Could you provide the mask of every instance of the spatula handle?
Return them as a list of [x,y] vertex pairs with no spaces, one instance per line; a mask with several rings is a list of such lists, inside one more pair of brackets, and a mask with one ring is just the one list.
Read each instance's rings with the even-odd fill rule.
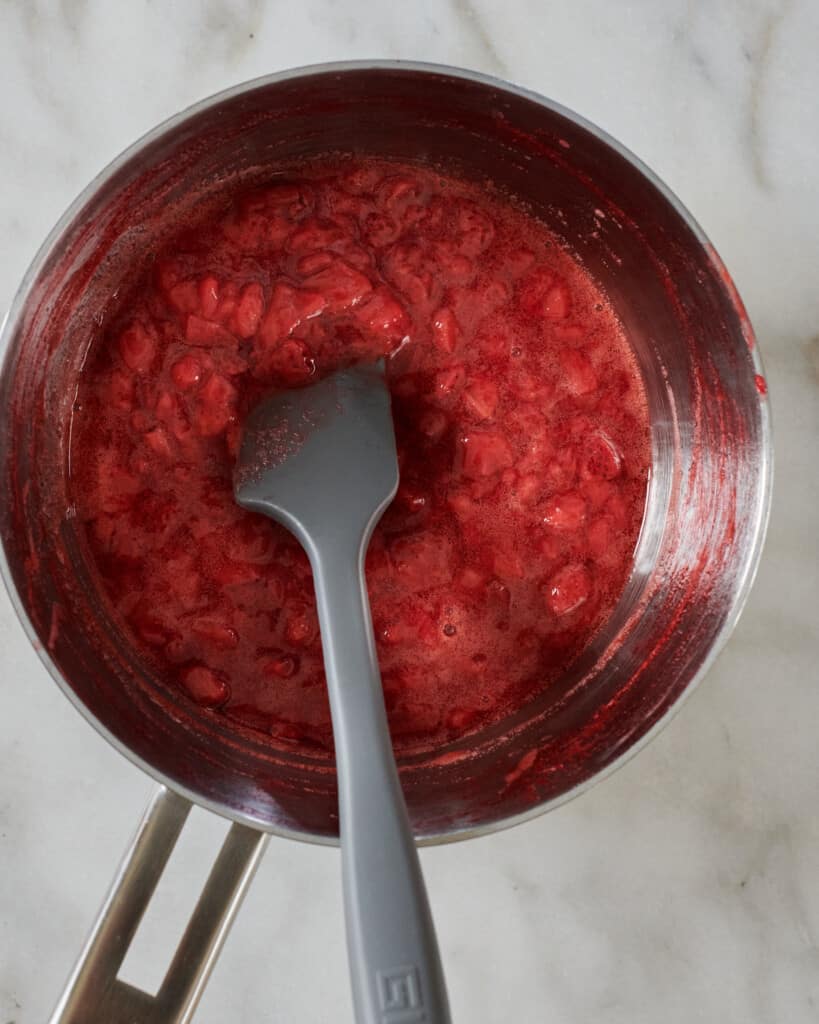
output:
[[347,554],[330,544],[326,555],[311,552],[336,748],[346,925],[357,1024],[450,1024],[450,1015],[438,947],[421,870],[398,777],[387,724],[363,569],[363,549]]

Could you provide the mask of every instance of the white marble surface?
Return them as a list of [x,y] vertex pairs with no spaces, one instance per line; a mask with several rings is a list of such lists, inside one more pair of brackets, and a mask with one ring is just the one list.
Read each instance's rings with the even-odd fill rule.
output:
[[[550,1021],[566,1024],[688,1024],[692,1021],[806,1024],[819,1017],[819,646],[817,564],[819,393],[819,7],[814,0],[576,1],[549,5],[533,0],[421,0],[401,5],[328,0],[183,3],[4,0],[0,8],[0,310],[5,308],[35,248],[71,198],[119,150],[159,120],[212,91],[275,69],[323,60],[376,56],[446,61],[500,74],[556,98],[605,127],[655,167],[697,215],[734,274],[759,334],[773,402],[778,451],[774,514],[759,579],[739,628],[707,680],[675,721],[645,752],[604,784],[557,812],[504,834],[422,854],[444,948],[455,1022]],[[46,1019],[152,785],[83,723],[40,666],[3,594],[0,605],[0,1024],[32,1024]],[[350,1020],[336,851],[273,841],[199,1010],[198,1021],[289,1021],[320,1024]],[[194,882],[183,876],[203,872],[221,823],[203,814],[186,849],[175,887],[149,926],[170,945],[173,921],[178,934]],[[150,981],[160,967],[147,942],[128,965],[131,980]]]

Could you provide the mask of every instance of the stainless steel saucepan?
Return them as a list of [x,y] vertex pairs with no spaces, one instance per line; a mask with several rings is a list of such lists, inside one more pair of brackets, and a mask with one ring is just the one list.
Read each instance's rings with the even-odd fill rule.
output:
[[[768,513],[771,479],[769,415],[753,333],[728,275],[701,230],[671,192],[617,142],[558,104],[485,76],[445,67],[387,62],[321,65],[278,74],[228,90],[174,117],[133,145],[88,186],[53,230],[26,275],[5,322],[0,397],[0,517],[4,575],[22,623],[57,684],[99,732],[161,784],[52,1020],[66,1022],[188,1021],[269,834],[326,843],[337,839],[336,779],[327,755],[288,749],[174,697],[141,661],[95,580],[68,490],[68,423],[83,359],[116,308],[118,296],[167,237],[231,188],[265,181],[286,161],[339,151],[432,162],[478,180],[489,179],[524,202],[576,251],[607,292],[631,337],[646,384],[651,416],[652,470],[647,511],[629,583],[612,618],[568,676],[495,727],[401,764],[402,781],[417,839],[429,843],[465,838],[519,822],[561,803],[612,771],[658,731],[705,672],[737,620],[757,567]],[[193,801],[235,821],[159,993],[150,997],[115,976]]]

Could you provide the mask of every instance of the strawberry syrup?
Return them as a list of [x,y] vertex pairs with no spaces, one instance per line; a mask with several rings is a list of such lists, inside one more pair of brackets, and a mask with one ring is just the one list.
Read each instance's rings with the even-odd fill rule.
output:
[[609,616],[629,574],[644,507],[650,458],[646,399],[633,353],[612,308],[588,274],[543,225],[490,190],[427,169],[385,162],[326,162],[262,189],[236,195],[221,215],[176,238],[161,254],[86,365],[73,432],[73,491],[94,561],[116,611],[140,651],[161,677],[204,707],[284,743],[328,748],[331,734],[311,576],[306,556],[285,529],[234,505],[231,478],[242,415],[268,390],[302,385],[345,364],[386,356],[401,469],[400,491],[375,532],[367,558],[367,576],[390,724],[399,750],[441,743],[498,719],[560,677]]

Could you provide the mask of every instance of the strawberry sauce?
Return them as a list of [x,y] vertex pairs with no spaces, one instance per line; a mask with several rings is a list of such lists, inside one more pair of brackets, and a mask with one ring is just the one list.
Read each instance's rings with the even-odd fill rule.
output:
[[200,705],[282,743],[329,749],[331,734],[311,576],[306,556],[284,528],[234,505],[230,481],[242,417],[256,399],[273,388],[300,386],[345,364],[386,355],[401,469],[400,491],[375,532],[367,558],[367,576],[387,705],[395,744],[403,750],[445,742],[497,719],[559,678],[609,616],[629,574],[645,502],[650,452],[646,400],[634,356],[612,308],[588,274],[544,226],[498,194],[425,168],[388,163],[336,161],[309,167],[264,188],[238,194],[217,215],[180,235],[162,252],[87,361],[73,425],[73,493],[96,567],[122,624],[154,672]]

